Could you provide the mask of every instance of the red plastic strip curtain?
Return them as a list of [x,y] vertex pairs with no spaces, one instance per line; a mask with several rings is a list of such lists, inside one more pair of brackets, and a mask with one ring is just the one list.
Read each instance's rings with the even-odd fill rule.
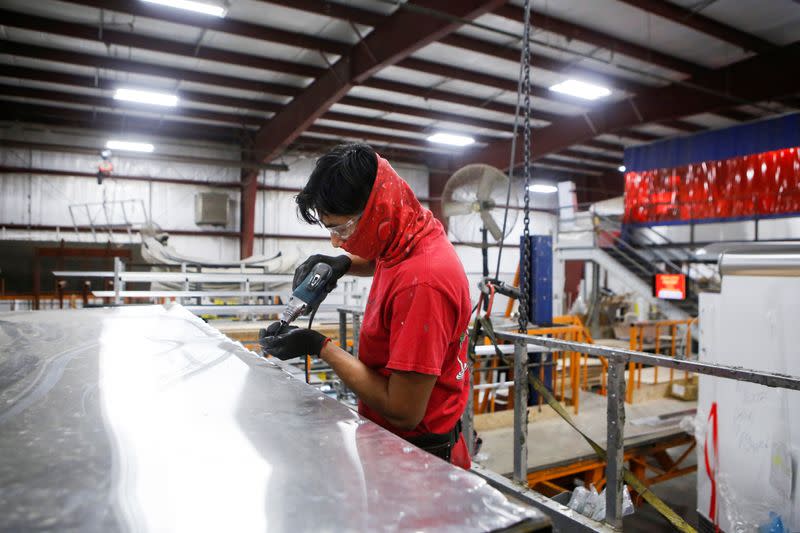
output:
[[625,177],[625,221],[629,223],[648,223],[754,217],[758,215],[777,215],[800,214],[800,148],[796,147],[754,154],[725,160],[705,162],[669,169],[661,169],[627,173]]

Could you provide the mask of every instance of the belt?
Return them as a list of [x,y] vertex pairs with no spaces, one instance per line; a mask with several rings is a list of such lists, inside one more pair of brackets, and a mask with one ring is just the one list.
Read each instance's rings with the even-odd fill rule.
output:
[[406,438],[404,439],[422,449],[445,460],[450,463],[452,449],[458,441],[462,431],[460,418],[453,429],[446,433],[439,434],[437,433],[430,433]]

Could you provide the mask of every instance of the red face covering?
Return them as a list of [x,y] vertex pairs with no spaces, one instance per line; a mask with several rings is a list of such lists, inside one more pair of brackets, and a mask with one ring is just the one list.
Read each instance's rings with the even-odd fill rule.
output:
[[378,156],[378,168],[376,178],[367,204],[355,231],[342,245],[343,249],[352,254],[368,260],[380,260],[390,266],[401,261],[410,254],[416,244],[426,236],[434,232],[443,232],[443,227],[439,221],[434,218],[431,212],[420,204],[411,188],[395,171],[386,160]]

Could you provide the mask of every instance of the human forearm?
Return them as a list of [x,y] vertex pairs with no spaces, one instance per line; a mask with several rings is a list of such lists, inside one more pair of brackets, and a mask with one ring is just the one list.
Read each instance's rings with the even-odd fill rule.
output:
[[348,275],[368,277],[373,275],[375,270],[375,262],[350,254],[348,254],[352,262],[350,267],[347,273]]
[[[355,392],[359,399],[397,428],[407,430],[415,428],[423,417],[432,386],[432,381],[429,388],[425,383],[420,390],[419,384],[410,384],[406,381],[410,377],[406,375],[393,375],[393,379],[388,378],[373,370],[337,346],[327,342],[319,356],[332,367],[334,371],[345,384],[349,388]],[[435,377],[421,376],[422,381],[426,381],[431,377],[435,382]],[[411,377],[412,380],[419,380],[419,377]],[[409,390],[409,385],[417,388]],[[409,400],[410,395],[414,400]]]

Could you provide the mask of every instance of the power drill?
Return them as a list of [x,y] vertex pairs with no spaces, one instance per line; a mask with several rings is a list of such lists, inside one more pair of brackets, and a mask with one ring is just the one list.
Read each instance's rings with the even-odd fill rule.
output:
[[282,332],[288,324],[295,320],[300,316],[316,308],[327,295],[326,287],[333,274],[332,267],[325,263],[317,263],[303,281],[294,290],[280,318]]

